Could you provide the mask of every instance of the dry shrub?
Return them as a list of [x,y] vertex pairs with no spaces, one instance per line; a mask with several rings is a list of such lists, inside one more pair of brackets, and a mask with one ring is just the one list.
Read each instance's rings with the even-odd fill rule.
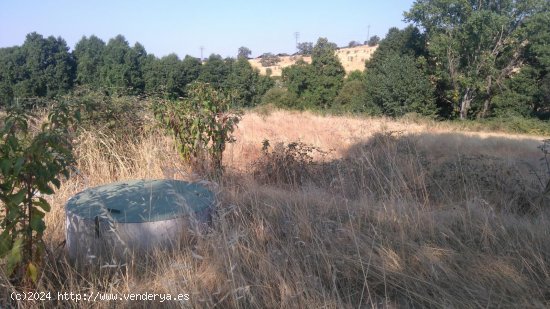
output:
[[259,183],[275,185],[312,186],[349,199],[356,199],[367,196],[376,200],[395,201],[409,200],[432,206],[454,205],[477,199],[498,210],[510,211],[521,214],[535,213],[540,210],[538,203],[545,182],[540,181],[536,176],[542,174],[538,168],[537,158],[522,157],[519,152],[516,158],[513,153],[500,153],[503,144],[513,148],[522,148],[524,144],[501,138],[479,139],[474,137],[462,138],[463,148],[454,150],[448,143],[458,143],[457,134],[439,135],[425,134],[405,135],[401,132],[390,132],[375,133],[369,140],[351,146],[343,158],[331,160],[314,160],[313,155],[317,153],[326,154],[320,148],[302,143],[277,144],[272,151],[264,150],[264,156],[254,164],[254,176]]
[[305,181],[316,177],[315,172],[315,167],[319,163],[314,160],[314,156],[321,157],[325,157],[327,153],[317,147],[300,142],[291,142],[286,145],[281,142],[277,143],[272,147],[267,139],[263,141],[262,150],[263,156],[251,164],[253,178],[261,183],[297,186],[303,185]]

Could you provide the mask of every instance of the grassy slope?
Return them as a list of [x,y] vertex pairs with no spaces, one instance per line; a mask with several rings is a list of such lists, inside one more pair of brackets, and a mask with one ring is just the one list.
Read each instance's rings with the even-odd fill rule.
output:
[[[322,116],[305,113],[276,111],[268,115],[246,114],[236,134],[238,142],[226,149],[225,159],[229,169],[219,188],[221,202],[211,232],[203,235],[191,235],[184,240],[182,249],[173,253],[161,252],[150,258],[142,258],[120,269],[75,269],[65,261],[63,248],[57,248],[64,238],[64,204],[69,197],[88,187],[125,179],[146,178],[196,179],[187,166],[183,165],[174,151],[172,140],[153,130],[145,134],[114,139],[106,135],[89,132],[80,137],[78,152],[80,174],[67,181],[53,198],[54,210],[47,217],[48,230],[46,237],[51,254],[38,290],[77,292],[100,291],[126,293],[191,293],[190,307],[229,307],[356,308],[362,306],[383,308],[406,307],[550,307],[550,255],[548,198],[540,199],[541,184],[535,174],[545,177],[539,161],[542,154],[537,148],[543,138],[499,133],[460,133],[451,125],[430,123]],[[275,145],[299,140],[329,153],[323,155],[313,151],[311,158]],[[177,303],[117,302],[119,307],[180,307]],[[269,156],[262,156],[261,142],[268,138],[272,147]],[[79,303],[83,307],[110,307],[113,303]],[[0,275],[0,284],[12,290],[4,275]]]
[[[344,48],[338,49],[335,53],[347,73],[357,70],[364,71],[365,67],[365,62],[370,59],[370,58],[378,46],[370,47],[366,45],[350,48]],[[299,58],[311,64],[311,57],[307,56],[306,57],[296,56],[284,56],[280,58],[280,62],[273,66],[263,67],[260,62],[261,58],[250,59],[249,61],[251,65],[259,70],[261,74],[266,75],[266,68],[270,68],[272,72],[271,76],[281,76],[283,68],[293,65]]]

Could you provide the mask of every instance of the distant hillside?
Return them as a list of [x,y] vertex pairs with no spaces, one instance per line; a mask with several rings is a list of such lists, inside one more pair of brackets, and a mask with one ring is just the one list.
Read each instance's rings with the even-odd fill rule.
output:
[[[341,48],[336,51],[336,54],[344,67],[347,73],[356,70],[364,71],[365,65],[365,61],[370,58],[378,46],[370,47],[367,45],[364,45],[351,48]],[[311,56],[303,57],[298,55],[296,56],[284,56],[280,57],[281,61],[277,65],[265,67],[264,68],[260,62],[261,58],[250,59],[249,61],[253,67],[258,68],[261,74],[266,74],[266,69],[271,68],[272,72],[271,76],[281,76],[283,67],[284,68],[292,65],[301,58],[306,62],[311,63]]]

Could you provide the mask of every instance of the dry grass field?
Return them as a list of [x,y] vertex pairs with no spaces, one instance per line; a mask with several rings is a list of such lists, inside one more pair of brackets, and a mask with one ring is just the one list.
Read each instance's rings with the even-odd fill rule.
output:
[[[369,59],[377,48],[377,46],[371,47],[365,45],[349,48],[342,48],[337,50],[336,53],[346,72],[349,73],[356,70],[363,71],[365,68],[365,61]],[[257,58],[249,60],[250,64],[255,68],[259,69],[261,74],[266,75],[266,68],[270,68],[272,72],[271,76],[281,76],[283,68],[290,66],[300,59],[303,59],[306,63],[311,63],[311,57],[291,56],[280,57],[280,61],[276,66],[263,67],[260,62],[261,58]]]
[[[178,250],[137,257],[122,267],[74,267],[66,260],[64,248],[64,205],[69,197],[86,188],[119,180],[149,178],[201,179],[180,161],[171,139],[156,129],[149,129],[139,134],[114,137],[106,133],[87,131],[79,137],[76,153],[79,171],[50,199],[54,206],[47,218],[46,242],[49,249],[44,273],[38,285],[38,291],[85,293],[188,293],[191,300],[184,302],[19,302],[20,308],[67,307],[102,308],[192,308],[409,308],[414,307],[457,308],[542,308],[550,306],[550,207],[548,198],[540,194],[549,172],[540,164],[542,137],[492,133],[460,132],[455,126],[434,122],[321,116],[305,112],[274,111],[266,114],[246,113],[236,133],[237,142],[226,149],[224,158],[227,170],[215,189],[219,200],[212,225],[207,233],[189,233]],[[13,289],[4,274],[0,274],[0,299],[6,299]],[[262,143],[266,138],[271,146],[262,151]]]

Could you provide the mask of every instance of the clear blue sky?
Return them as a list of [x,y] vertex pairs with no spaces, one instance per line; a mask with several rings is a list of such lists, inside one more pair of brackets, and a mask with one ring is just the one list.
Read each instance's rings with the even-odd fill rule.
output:
[[144,45],[147,51],[160,57],[174,52],[181,57],[187,55],[200,56],[200,46],[204,46],[204,57],[214,52],[223,56],[235,56],[240,45],[251,49],[254,57],[265,52],[282,53],[291,53],[295,51],[294,32],[300,32],[299,42],[315,42],[318,37],[325,37],[341,46],[347,45],[352,39],[361,42],[367,40],[368,25],[370,25],[370,35],[384,36],[390,27],[404,28],[403,13],[411,7],[413,0],[384,1],[372,0],[310,1],[306,0],[250,1],[241,0],[225,1],[187,1],[99,0],[80,1],[76,0],[19,0],[0,0],[0,48],[22,44],[27,33],[35,31],[45,36],[53,35],[64,38],[71,49],[82,36],[94,34],[106,42],[118,34],[123,34],[132,46],[137,41]]

